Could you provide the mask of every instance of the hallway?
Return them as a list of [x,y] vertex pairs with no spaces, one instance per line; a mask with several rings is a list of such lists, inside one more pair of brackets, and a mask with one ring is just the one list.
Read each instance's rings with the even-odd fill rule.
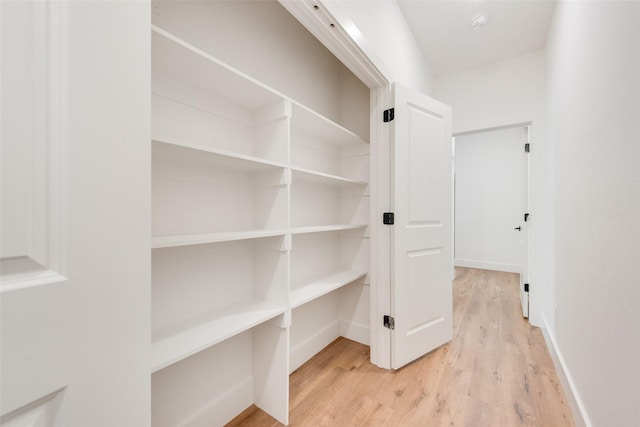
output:
[[[377,368],[369,363],[368,347],[343,338],[338,339],[291,375],[290,425],[295,426],[525,426],[574,426],[571,415],[540,330],[531,326],[521,315],[518,296],[518,274],[457,267],[457,277],[453,285],[454,336],[451,342],[398,371],[389,371]],[[276,426],[282,425],[253,405],[232,421],[229,426]]]

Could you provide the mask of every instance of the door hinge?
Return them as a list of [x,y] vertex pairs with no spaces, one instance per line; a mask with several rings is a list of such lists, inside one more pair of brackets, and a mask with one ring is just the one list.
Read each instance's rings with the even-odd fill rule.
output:
[[529,292],[529,283],[524,283],[524,290],[525,292]]
[[383,323],[384,327],[390,329],[390,330],[394,330],[395,328],[395,319],[392,317],[388,315],[384,315],[383,318]]
[[528,221],[528,217],[531,215],[528,213],[524,213],[524,222],[527,222]]
[[393,225],[394,223],[394,213],[392,212],[387,212],[383,213],[383,224],[388,225]]
[[528,153],[530,152],[530,143],[525,143],[524,148],[525,152]]
[[393,108],[385,110],[384,109],[383,116],[383,121],[386,123],[394,120],[395,109]]

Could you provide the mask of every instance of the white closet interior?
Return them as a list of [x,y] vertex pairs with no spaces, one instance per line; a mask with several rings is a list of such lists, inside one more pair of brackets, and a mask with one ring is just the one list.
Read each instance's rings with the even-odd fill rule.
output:
[[[152,422],[154,426],[198,425],[223,425],[253,403],[284,423],[288,422],[289,374],[340,335],[368,344],[369,197],[368,90],[338,62],[326,63],[330,55],[276,2],[156,2],[154,6],[152,37],[152,216]],[[229,53],[210,43],[222,26],[249,28],[256,19],[274,21],[273,31],[282,33],[280,39],[246,38],[246,43],[256,43],[243,54],[252,56],[298,32],[311,51],[318,51],[324,67],[335,71],[311,91],[326,96],[308,107],[297,100],[307,82],[304,77],[281,80],[276,91],[258,80],[269,75],[301,76],[307,70],[282,60],[268,63],[257,61],[243,72],[217,58]],[[348,109],[348,123],[339,124],[339,109]],[[278,46],[281,55],[299,56],[299,52]],[[364,109],[363,114],[354,113],[353,108]],[[248,47],[239,41],[236,50]],[[313,110],[319,106],[323,115]]]

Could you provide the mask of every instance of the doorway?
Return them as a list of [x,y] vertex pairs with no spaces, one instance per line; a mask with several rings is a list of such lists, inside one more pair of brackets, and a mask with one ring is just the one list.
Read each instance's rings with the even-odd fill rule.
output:
[[525,217],[528,207],[528,155],[525,146],[528,142],[529,125],[519,125],[485,130],[456,135],[455,144],[454,266],[519,273],[523,315],[528,318],[528,291],[527,287],[528,253],[528,231]]

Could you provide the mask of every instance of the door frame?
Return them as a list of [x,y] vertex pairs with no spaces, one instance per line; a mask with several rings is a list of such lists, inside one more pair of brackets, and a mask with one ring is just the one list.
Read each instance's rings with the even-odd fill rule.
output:
[[[456,137],[474,134],[484,132],[493,131],[511,128],[528,128],[526,142],[532,145],[533,135],[535,135],[534,128],[537,129],[533,120],[530,121],[520,122],[491,127],[475,129],[471,130],[454,133],[453,135],[454,141]],[[531,242],[529,230],[529,223],[528,220],[523,231],[526,233],[526,261],[526,266],[527,276],[524,280],[530,282],[530,274],[531,268],[530,264]],[[528,213],[532,212],[531,211],[531,162],[530,157],[527,158],[526,183],[526,196]],[[532,296],[534,292],[531,286],[529,289],[528,302],[529,307],[528,312],[527,321],[529,321],[532,308]],[[454,239],[453,243],[454,253],[454,262],[455,260],[455,178],[454,180],[454,218],[453,225]],[[453,172],[455,177],[455,153],[454,155]],[[521,279],[520,283],[521,287],[523,282]],[[454,143],[454,154],[455,152],[455,141]]]
[[391,130],[389,126],[385,126],[382,119],[384,110],[391,107],[392,99],[391,83],[393,79],[391,74],[375,51],[358,29],[352,19],[341,11],[339,3],[326,0],[317,0],[312,2],[308,0],[278,0],[284,7],[370,89],[370,227],[370,268],[369,273],[370,295],[370,362],[382,368],[391,369],[391,331],[383,326],[383,315],[391,313],[391,229],[382,223],[382,214],[391,207]]

